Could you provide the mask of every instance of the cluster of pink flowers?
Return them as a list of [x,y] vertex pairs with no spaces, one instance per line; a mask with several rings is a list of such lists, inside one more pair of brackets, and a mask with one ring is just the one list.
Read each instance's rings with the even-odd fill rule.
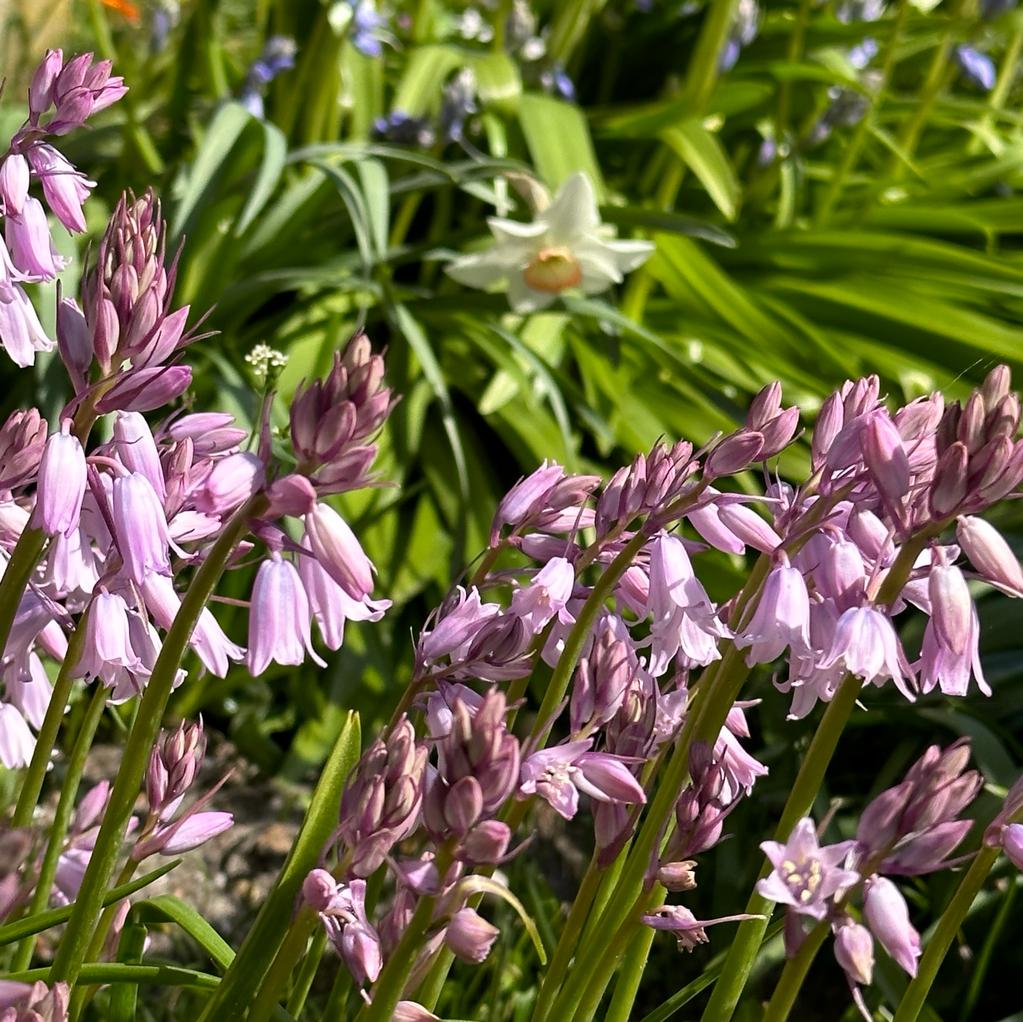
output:
[[54,247],[43,203],[29,192],[32,179],[39,181],[46,205],[67,231],[79,233],[87,229],[82,206],[95,183],[76,170],[49,140],[81,127],[91,115],[115,103],[127,91],[120,77],[112,77],[110,61],[94,62],[91,54],[82,54],[64,63],[61,51],[50,51],[33,76],[29,94],[29,117],[12,139],[0,163],[0,199],[4,223],[4,237],[0,241],[0,344],[20,367],[33,364],[35,353],[53,348],[22,285],[54,279],[66,263]]
[[[373,745],[348,785],[337,840],[314,879],[306,893],[359,984],[373,983],[422,896],[434,898],[433,920],[409,989],[442,941],[466,960],[483,960],[497,935],[463,894],[465,870],[500,863],[509,853],[518,801],[539,798],[570,820],[586,797],[592,809],[598,862],[609,864],[632,834],[656,777],[648,768],[680,734],[705,669],[719,662],[731,645],[749,665],[788,663],[775,684],[792,697],[791,717],[802,717],[850,676],[860,685],[892,684],[910,701],[937,688],[947,695],[965,695],[971,678],[987,693],[979,662],[977,616],[966,579],[974,576],[1014,596],[1023,591],[1021,571],[1005,540],[976,513],[1013,491],[1023,477],[1023,446],[1015,439],[1021,413],[1005,367],[997,368],[963,407],[934,394],[892,412],[882,402],[876,377],[848,383],[825,402],[812,433],[813,474],[799,487],[771,480],[758,500],[720,489],[720,479],[779,453],[799,428],[796,409],[782,407],[776,384],[757,397],[745,427],[698,452],[690,444],[660,445],[618,472],[606,485],[548,463],[515,485],[498,507],[484,569],[448,597],[419,638],[409,692],[422,714],[422,732],[404,715]],[[867,982],[862,927],[828,906],[857,883],[876,936],[908,969],[911,962],[896,887],[877,871],[905,875],[941,868],[970,825],[956,817],[977,791],[977,774],[961,774],[966,749],[958,744],[939,758],[959,795],[934,794],[933,749],[900,787],[879,800],[902,808],[890,834],[820,851],[808,820],[798,826],[789,849],[766,845],[779,870],[763,892],[814,918],[834,915],[839,957],[857,983]],[[741,744],[749,736],[744,703],[737,702],[715,741],[691,744],[688,775],[651,875],[671,892],[694,887],[695,859],[721,839],[725,818],[767,770]],[[556,671],[601,578],[631,542],[635,552],[589,619],[566,696],[521,740],[510,730],[528,679],[542,663]],[[757,551],[767,560],[762,585],[724,604],[713,601],[697,575],[693,558],[710,547],[735,554]],[[689,948],[706,939],[703,922],[682,905],[666,904],[644,918]],[[364,879],[383,866],[392,877],[394,896],[375,923],[368,918],[360,895]],[[894,622],[911,605],[929,614],[921,655],[911,662]],[[942,810],[923,824],[912,815],[942,799]]]
[[[908,975],[915,976],[921,948],[920,935],[912,925],[906,900],[890,877],[926,875],[956,864],[949,859],[971,830],[972,820],[959,818],[981,790],[983,779],[977,771],[965,769],[970,757],[969,743],[964,738],[944,750],[932,745],[897,785],[882,792],[862,811],[855,839],[821,847],[811,819],[801,819],[785,844],[765,842],[762,846],[774,870],[757,885],[761,895],[786,907],[786,948],[790,956],[796,954],[805,936],[803,918],[827,923],[834,935],[834,955],[845,973],[856,1002],[866,1019],[871,1019],[859,988],[872,982],[875,940]],[[860,923],[852,911],[858,900]]]

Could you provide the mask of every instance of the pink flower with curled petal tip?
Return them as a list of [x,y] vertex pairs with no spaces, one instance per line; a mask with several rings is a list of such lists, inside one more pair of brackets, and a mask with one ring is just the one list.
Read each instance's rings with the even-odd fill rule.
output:
[[593,740],[588,739],[566,743],[533,753],[522,762],[519,794],[536,794],[543,798],[565,819],[572,819],[578,810],[578,798],[580,791],[599,801],[632,804],[643,804],[647,801],[644,791],[621,758],[610,754],[589,752]]
[[53,350],[54,343],[45,332],[34,307],[22,288],[18,284],[3,279],[3,266],[6,249],[0,238],[0,344],[15,364],[21,367],[33,366],[36,353]]
[[881,611],[870,605],[847,609],[838,620],[830,649],[824,658],[816,666],[825,670],[840,665],[866,683],[879,685],[890,677],[902,693],[911,701],[914,697],[910,686],[914,681],[912,672],[890,619]]
[[432,660],[451,653],[460,647],[476,634],[483,622],[499,614],[501,610],[497,604],[482,602],[478,590],[474,587],[467,591],[458,586],[453,603],[448,604],[432,629],[423,632],[419,641],[418,654],[426,660]]
[[374,622],[380,620],[391,605],[391,600],[372,600],[367,596],[359,601],[352,599],[344,589],[334,581],[318,561],[311,557],[301,557],[298,566],[300,576],[308,597],[314,620],[325,644],[329,649],[336,650],[343,644],[345,623],[349,620]]
[[557,617],[563,626],[573,624],[576,618],[567,611],[567,605],[574,589],[575,573],[571,563],[563,558],[557,557],[551,559],[533,578],[530,584],[517,590],[512,598],[511,613],[519,617],[533,635],[539,634],[553,618]]
[[261,674],[271,662],[292,666],[301,665],[307,653],[321,668],[327,664],[315,653],[311,638],[311,611],[308,598],[297,570],[291,562],[283,560],[278,552],[274,551],[269,559],[260,566],[253,589],[249,622],[248,668],[253,677]]
[[55,216],[68,231],[80,233],[87,229],[82,205],[89,197],[96,182],[89,180],[80,172],[58,151],[44,142],[30,148],[27,154],[28,160],[41,183],[46,201]]
[[836,894],[854,885],[861,878],[857,872],[842,868],[840,864],[856,844],[853,840],[823,847],[819,845],[812,819],[803,818],[795,826],[786,844],[771,841],[763,842],[760,846],[774,868],[771,874],[757,883],[757,890],[760,895],[774,902],[792,906],[797,913],[808,915],[819,920],[824,918],[829,908],[828,902]]
[[735,922],[763,917],[749,914],[737,914],[709,920],[700,920],[688,909],[680,905],[663,905],[652,913],[642,916],[642,922],[656,930],[665,930],[671,932],[676,938],[680,951],[692,951],[696,946],[709,942],[705,927],[728,922]]
[[736,636],[735,645],[739,648],[749,648],[746,661],[749,666],[759,663],[769,663],[779,657],[786,648],[791,648],[793,656],[805,657],[810,651],[809,621],[811,608],[803,574],[786,562],[776,567],[768,574],[753,616],[742,635]]
[[7,214],[5,218],[5,239],[15,266],[28,277],[35,280],[53,280],[67,264],[67,260],[58,253],[54,247],[44,209],[40,201],[29,195],[24,201],[20,215]]

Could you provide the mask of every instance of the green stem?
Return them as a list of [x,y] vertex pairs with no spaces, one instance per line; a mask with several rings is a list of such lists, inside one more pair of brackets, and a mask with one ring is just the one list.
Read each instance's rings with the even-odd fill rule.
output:
[[104,817],[77,900],[51,970],[53,980],[74,984],[85,959],[85,952],[100,916],[104,894],[114,871],[128,821],[132,813],[153,744],[156,739],[181,659],[201,612],[206,605],[238,542],[248,530],[251,517],[265,508],[265,497],[257,494],[236,512],[197,571],[166,637],[139,705],[135,723],[129,735]]
[[318,923],[316,914],[305,906],[291,923],[287,935],[261,985],[247,1016],[247,1022],[268,1022],[282,997],[286,986],[302,956],[306,952],[310,937]]
[[762,1022],[786,1022],[814,958],[822,946],[829,932],[829,926],[825,921],[816,925],[804,940],[797,954],[786,962],[778,983],[763,1016]]
[[897,50],[911,6],[909,0],[899,0],[895,21],[887,43],[881,73],[870,108],[855,129],[838,167],[833,175],[827,191],[818,210],[816,219],[819,226],[828,222],[845,186],[846,180],[857,164],[873,123],[876,108],[887,90],[895,66]]
[[704,18],[699,37],[689,67],[684,90],[692,104],[691,116],[701,116],[704,112],[718,80],[720,56],[732,27],[739,0],[713,0]]
[[325,929],[321,926],[316,933],[304,959],[293,989],[286,1006],[287,1013],[294,1018],[298,1017],[303,1011],[307,998],[326,947],[327,937]]
[[[81,724],[69,757],[53,822],[50,827],[48,841],[33,895],[28,910],[30,916],[46,909],[64,842],[75,808],[76,798],[92,741],[107,702],[107,690],[97,681],[93,695]],[[30,935],[24,939],[19,947],[12,966],[14,972],[29,969],[36,941],[36,935]]]
[[965,0],[953,0],[947,13],[949,22],[934,54],[919,93],[915,110],[903,127],[898,140],[898,151],[893,157],[890,166],[890,174],[896,181],[904,175],[908,161],[912,160],[931,111],[951,73],[950,57],[956,38],[956,22],[962,11]]
[[39,730],[33,755],[24,777],[12,821],[12,827],[25,827],[31,823],[53,752],[55,748],[59,731],[74,683],[72,675],[80,657],[84,643],[85,628],[79,626],[70,634],[67,652],[58,673],[42,724]]
[[[786,841],[795,825],[812,807],[840,738],[851,716],[863,684],[858,678],[847,675],[822,717],[784,807],[775,834],[775,840]],[[735,1010],[758,953],[768,925],[773,904],[754,891],[746,906],[745,913],[762,917],[743,921],[739,927],[702,1018],[702,1022],[728,1022]],[[888,604],[901,592],[917,558],[933,534],[940,531],[939,525],[904,543],[877,596],[877,604]],[[765,876],[769,870],[766,866],[760,876]]]
[[975,898],[982,888],[990,870],[998,858],[1001,849],[985,847],[977,855],[962,880],[954,896],[942,915],[932,937],[919,961],[917,973],[903,995],[895,1015],[893,1022],[915,1022],[921,1011],[942,963]]
[[994,115],[1002,110],[1010,89],[1016,79],[1018,66],[1023,49],[1023,28],[1017,28],[1011,36],[1004,56],[1000,66],[996,83],[988,99],[988,105],[991,112],[985,114],[977,132],[971,140],[967,149],[968,155],[979,155],[983,145],[982,135],[992,127]]
[[603,872],[597,868],[597,858],[595,853],[581,882],[549,966],[542,981],[532,1016],[533,1022],[544,1022],[547,1018],[555,996],[562,982],[575,953],[581,931],[590,913],[590,909],[603,877]]
[[612,1000],[603,1022],[628,1022],[633,1016],[633,1008],[655,935],[654,929],[645,925],[633,938],[625,957],[616,984]]

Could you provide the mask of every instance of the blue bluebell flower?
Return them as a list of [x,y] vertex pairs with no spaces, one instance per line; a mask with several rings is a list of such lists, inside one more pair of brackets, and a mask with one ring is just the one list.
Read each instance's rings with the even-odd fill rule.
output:
[[870,22],[879,20],[884,14],[885,4],[884,0],[841,0],[836,4],[835,15],[838,20],[846,24],[865,21]]
[[376,8],[372,0],[348,0],[352,11],[351,28],[351,41],[356,50],[368,58],[376,59],[382,56],[384,43],[393,44],[393,35],[389,30],[388,21]]
[[393,110],[385,116],[377,118],[374,123],[374,133],[377,138],[397,144],[428,148],[436,142],[436,134],[428,116],[413,116],[401,110]]
[[756,0],[739,0],[731,30],[719,57],[719,71],[723,73],[729,71],[736,63],[742,49],[754,41],[759,31],[760,9]]
[[444,86],[439,122],[439,137],[446,142],[460,142],[464,136],[465,121],[479,110],[476,101],[476,80],[471,68],[463,68]]
[[552,93],[568,101],[574,101],[576,97],[576,92],[574,83],[561,64],[556,64],[544,70],[540,76],[540,82],[545,91]]
[[994,62],[990,56],[969,45],[964,44],[956,47],[955,52],[955,59],[965,80],[976,87],[985,91],[993,90],[997,77],[997,71]]
[[263,98],[267,85],[281,73],[294,67],[297,46],[294,40],[285,36],[271,36],[266,42],[260,56],[249,68],[243,88],[239,96],[239,102],[257,118],[263,119],[265,113]]

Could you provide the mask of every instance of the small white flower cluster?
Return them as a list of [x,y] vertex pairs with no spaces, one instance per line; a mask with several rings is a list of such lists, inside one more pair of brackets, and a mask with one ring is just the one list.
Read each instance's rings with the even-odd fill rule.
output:
[[264,343],[259,343],[245,357],[245,361],[250,365],[253,376],[260,383],[264,383],[271,374],[278,372],[287,364],[288,356],[284,353]]

